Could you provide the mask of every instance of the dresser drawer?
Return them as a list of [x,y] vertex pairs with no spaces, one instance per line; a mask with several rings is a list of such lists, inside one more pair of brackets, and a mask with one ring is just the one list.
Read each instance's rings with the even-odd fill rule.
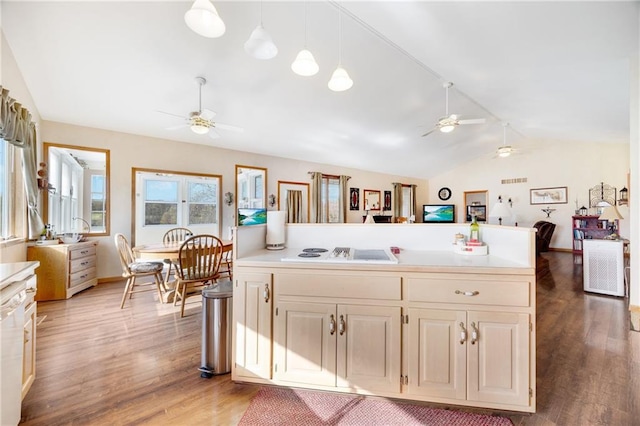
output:
[[69,270],[71,274],[89,268],[96,266],[96,256],[89,256],[87,257],[79,258],[70,261],[70,266]]
[[90,256],[95,256],[96,254],[96,247],[93,245],[86,247],[79,247],[71,249],[69,249],[69,259],[72,260]]
[[96,267],[92,267],[87,269],[77,272],[70,274],[69,279],[69,288],[71,288],[92,279],[96,278]]
[[412,302],[427,302],[473,304],[486,305],[519,306],[530,306],[530,282],[523,280],[486,280],[435,278],[407,278],[407,285],[408,300]]
[[355,275],[331,274],[319,274],[313,275],[305,273],[303,274],[275,274],[274,279],[274,286],[279,295],[352,298],[392,300],[401,300],[401,278],[397,276]]

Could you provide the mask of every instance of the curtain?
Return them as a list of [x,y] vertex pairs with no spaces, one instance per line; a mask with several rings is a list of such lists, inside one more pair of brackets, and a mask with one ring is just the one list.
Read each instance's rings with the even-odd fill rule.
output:
[[8,90],[0,86],[1,97],[0,116],[0,137],[19,149],[22,157],[22,169],[28,206],[28,239],[36,239],[42,232],[44,225],[37,208],[38,195],[37,176],[37,156],[36,152],[37,136],[35,123],[31,122],[31,115],[27,109],[10,97]]
[[416,202],[416,193],[417,185],[413,184],[411,185],[410,186],[411,193],[410,212],[410,216],[412,219],[413,217],[412,222],[416,222],[416,207],[417,209]]
[[309,222],[312,223],[322,223],[322,214],[321,210],[322,202],[322,173],[318,172],[311,172],[312,178],[311,191],[312,195],[311,200],[311,214]]
[[398,218],[402,216],[403,196],[403,187],[402,183],[392,183],[394,196],[393,203],[393,215],[396,222],[398,221]]
[[287,190],[287,210],[286,223],[302,223],[302,191],[298,190]]
[[347,185],[348,181],[351,177],[349,176],[341,175],[339,178],[339,223],[347,223],[347,214],[349,203],[349,193]]

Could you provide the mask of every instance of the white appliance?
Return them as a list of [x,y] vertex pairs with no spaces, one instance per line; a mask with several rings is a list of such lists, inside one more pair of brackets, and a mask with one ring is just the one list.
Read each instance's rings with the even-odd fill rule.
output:
[[584,239],[583,242],[583,276],[584,290],[591,292],[617,296],[624,296],[624,279],[623,240]]
[[0,289],[0,334],[1,338],[0,361],[0,425],[17,425],[21,418],[21,402],[24,326],[24,316],[26,296],[26,281],[18,281]]

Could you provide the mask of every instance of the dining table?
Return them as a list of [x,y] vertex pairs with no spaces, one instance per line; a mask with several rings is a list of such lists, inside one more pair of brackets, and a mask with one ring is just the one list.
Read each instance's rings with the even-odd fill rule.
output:
[[[136,259],[153,260],[167,260],[177,265],[180,247],[184,243],[181,241],[164,243],[166,242],[144,244],[132,247],[133,254]],[[163,283],[163,303],[169,303],[173,302],[175,294],[175,279],[171,280],[167,275]],[[232,240],[221,240],[222,244],[222,251],[223,255],[233,249],[233,244]]]

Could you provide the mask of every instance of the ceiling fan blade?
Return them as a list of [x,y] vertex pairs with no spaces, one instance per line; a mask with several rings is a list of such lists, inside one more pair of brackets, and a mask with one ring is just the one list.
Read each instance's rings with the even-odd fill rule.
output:
[[421,136],[424,137],[430,134],[439,128],[437,127],[434,128],[426,133]]
[[478,118],[480,119],[472,119],[458,120],[458,124],[464,125],[465,124],[481,124],[486,122],[486,119],[482,118]]
[[200,117],[203,119],[208,120],[212,120],[214,116],[215,118],[216,112],[207,109],[203,109],[200,114]]
[[214,127],[225,130],[228,130],[240,132],[244,132],[244,129],[240,127],[230,125],[219,123],[215,122],[217,123],[214,123]]
[[190,125],[186,124],[179,124],[181,125],[177,125],[164,128],[167,130],[175,130],[187,127]]
[[209,128],[208,136],[213,139],[216,139],[220,137],[220,134],[213,129],[214,128]]
[[189,118],[182,115],[175,114],[163,111],[156,111],[156,112],[168,115],[185,119],[187,119]]

